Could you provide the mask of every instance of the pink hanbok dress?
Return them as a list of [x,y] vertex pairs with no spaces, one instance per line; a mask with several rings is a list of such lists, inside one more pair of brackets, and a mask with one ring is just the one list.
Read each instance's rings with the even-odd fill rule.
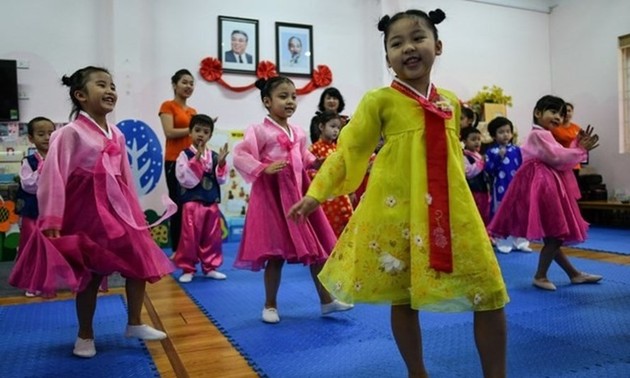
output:
[[570,148],[566,148],[556,141],[550,131],[535,125],[521,147],[523,162],[510,185],[497,212],[488,227],[489,232],[493,235],[500,237],[512,236],[523,237],[529,240],[539,240],[545,237],[553,237],[562,240],[564,245],[582,242],[586,239],[588,224],[582,217],[577,202],[580,197],[580,192],[572,168],[586,157],[586,151],[574,142]]
[[[239,250],[234,266],[238,268],[257,271],[265,267],[266,261],[272,259],[283,259],[290,263],[300,263],[307,265],[324,263],[335,244],[336,237],[320,207],[304,223],[297,223],[289,220],[286,215],[291,207],[303,197],[310,183],[306,170],[316,161],[315,156],[308,151],[306,144],[306,135],[300,128],[290,125],[290,131],[286,130],[267,116],[262,123],[248,127],[243,141],[233,148],[233,164],[246,181],[252,182],[249,203]],[[281,171],[276,174],[267,174],[263,171],[270,163],[281,160],[287,161],[288,165]]]
[[[135,190],[126,151],[124,135],[111,123],[108,131],[104,131],[86,113],[81,112],[76,120],[53,133],[48,154],[41,173],[37,195],[39,207],[38,229],[28,239],[23,251],[27,255],[17,261],[10,277],[10,283],[19,288],[30,291],[41,291],[44,296],[53,296],[57,290],[63,288],[78,292],[84,290],[95,274],[106,276],[118,271],[124,277],[154,282],[174,270],[172,263],[154,241],[151,236]],[[61,238],[49,239],[41,232],[48,229],[60,229]],[[167,210],[167,215],[174,210],[172,206]]]

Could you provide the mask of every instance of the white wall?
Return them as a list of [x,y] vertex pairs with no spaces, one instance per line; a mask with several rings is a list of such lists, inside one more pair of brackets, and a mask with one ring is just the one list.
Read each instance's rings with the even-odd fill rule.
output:
[[630,33],[630,0],[608,0],[604,2],[598,2],[586,0],[559,0],[551,15],[550,40],[551,47],[552,85],[555,93],[575,104],[575,121],[584,127],[589,124],[593,125],[600,137],[600,147],[590,153],[590,168],[603,176],[610,195],[616,190],[630,190],[630,176],[627,168],[630,164],[630,155],[619,153],[618,62],[618,37]]
[[[381,15],[411,8],[430,10],[440,6],[448,17],[438,28],[444,44],[444,53],[435,66],[434,81],[440,86],[453,90],[464,100],[470,99],[483,85],[499,85],[514,98],[514,106],[507,111],[523,136],[529,129],[534,101],[552,90],[549,48],[549,15],[544,12],[546,1],[510,0],[507,5],[528,7],[534,4],[538,10],[532,11],[463,0],[342,0],[297,1],[293,0],[272,0],[264,2],[256,0],[211,1],[203,0],[22,0],[0,2],[0,12],[3,16],[3,29],[13,32],[0,34],[0,58],[28,60],[31,68],[19,71],[19,84],[30,98],[20,102],[21,119],[25,121],[37,115],[45,115],[56,121],[65,121],[71,108],[66,89],[59,84],[60,77],[88,64],[107,66],[111,70],[118,87],[119,99],[116,111],[109,120],[116,122],[128,118],[141,119],[161,133],[157,112],[161,102],[172,97],[170,77],[179,68],[187,68],[196,73],[203,57],[217,57],[217,15],[259,19],[260,60],[275,61],[275,21],[313,25],[315,64],[327,64],[333,72],[332,85],[340,89],[347,102],[346,114],[351,114],[367,89],[389,83],[391,77],[385,67],[382,37],[375,27]],[[241,129],[262,119],[265,113],[256,90],[243,93],[232,92],[198,77],[195,92],[189,103],[199,111],[219,117],[218,129]],[[321,94],[321,89],[299,98],[299,108],[292,121],[307,128]],[[254,76],[225,74],[223,79],[233,85],[244,85],[254,82]],[[300,87],[307,83],[307,79],[295,78],[296,85]]]

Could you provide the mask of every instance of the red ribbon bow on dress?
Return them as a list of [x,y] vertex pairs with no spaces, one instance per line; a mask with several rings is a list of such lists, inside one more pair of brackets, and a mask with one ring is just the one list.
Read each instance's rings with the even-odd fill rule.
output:
[[429,227],[429,259],[430,267],[437,271],[451,273],[453,269],[450,223],[448,179],[448,149],[446,138],[445,120],[452,118],[453,113],[449,103],[439,95],[435,87],[431,85],[427,99],[400,81],[394,80],[390,86],[396,90],[418,102],[423,109],[425,122],[425,138],[427,161],[428,192],[426,198],[428,205]]

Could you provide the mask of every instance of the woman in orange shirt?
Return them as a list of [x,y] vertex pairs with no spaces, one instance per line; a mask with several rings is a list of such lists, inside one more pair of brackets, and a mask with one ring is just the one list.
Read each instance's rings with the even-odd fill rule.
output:
[[178,155],[191,144],[191,139],[189,133],[189,124],[193,115],[198,114],[195,109],[187,105],[187,100],[192,94],[194,90],[194,79],[190,71],[183,69],[179,69],[171,78],[172,86],[174,93],[174,99],[163,102],[159,110],[159,114],[166,141],[164,166],[166,181],[170,198],[178,205],[178,210],[170,219],[170,225],[171,245],[174,252],[177,248],[180,236],[181,226],[181,207],[178,200],[179,195],[178,192],[179,185],[175,173],[175,166]]
[[[566,102],[566,115],[562,124],[559,126],[551,129],[551,132],[556,141],[560,143],[563,147],[568,148],[570,147],[574,140],[576,140],[577,136],[582,129],[580,126],[572,122],[571,122],[574,111],[574,107],[573,104]],[[577,180],[581,166],[581,165],[579,164],[573,168],[573,170]]]

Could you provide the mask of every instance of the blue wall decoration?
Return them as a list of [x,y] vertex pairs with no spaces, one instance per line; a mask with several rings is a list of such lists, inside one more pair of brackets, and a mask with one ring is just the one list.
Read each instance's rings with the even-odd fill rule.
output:
[[141,196],[148,194],[155,188],[161,177],[163,169],[163,156],[162,147],[155,133],[151,127],[142,121],[128,119],[120,121],[117,125],[124,135],[126,139],[126,143],[127,153],[138,194]]

